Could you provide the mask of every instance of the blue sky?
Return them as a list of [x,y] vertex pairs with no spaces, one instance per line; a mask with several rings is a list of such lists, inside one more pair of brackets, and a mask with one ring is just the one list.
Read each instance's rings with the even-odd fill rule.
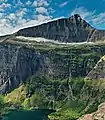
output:
[[86,20],[88,22],[93,26],[99,29],[105,29],[105,0],[0,0],[0,35],[9,34],[7,33],[12,33],[22,28],[23,28],[40,24],[44,22],[46,22],[54,20],[59,18],[68,17],[76,13],[80,14],[82,18]]

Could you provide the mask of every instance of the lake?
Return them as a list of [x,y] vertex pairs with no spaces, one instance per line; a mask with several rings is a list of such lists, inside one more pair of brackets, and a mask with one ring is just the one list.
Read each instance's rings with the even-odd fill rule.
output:
[[53,110],[43,109],[44,110],[40,110],[36,109],[38,110],[24,111],[12,111],[8,114],[4,116],[2,120],[48,120],[48,115],[53,112],[55,112]]

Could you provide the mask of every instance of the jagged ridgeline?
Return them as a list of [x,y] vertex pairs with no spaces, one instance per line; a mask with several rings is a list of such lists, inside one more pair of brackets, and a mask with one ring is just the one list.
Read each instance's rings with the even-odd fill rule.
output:
[[[104,88],[100,89],[100,86],[97,87],[97,83],[94,78],[96,85],[92,84],[92,80],[86,78],[91,78],[91,74],[93,74],[94,68],[101,57],[105,55],[105,45],[104,41],[105,35],[105,31],[96,29],[92,27],[77,14],[67,19],[62,19],[54,21],[37,26],[23,29],[11,35],[7,36],[2,36],[0,39],[0,93],[5,95],[5,100],[9,105],[13,104],[17,107],[21,106],[24,109],[28,109],[37,107],[40,108],[50,108],[58,110],[55,114],[50,115],[50,119],[64,120],[75,119],[79,117],[83,114],[92,112],[96,110],[98,105],[105,100],[104,93]],[[104,78],[104,73],[102,77]]]

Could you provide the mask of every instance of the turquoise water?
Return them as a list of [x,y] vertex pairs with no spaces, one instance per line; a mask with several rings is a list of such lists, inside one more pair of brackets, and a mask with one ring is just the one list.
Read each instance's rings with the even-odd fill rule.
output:
[[8,115],[4,116],[2,120],[48,120],[48,115],[54,111],[52,110],[42,109],[44,110],[40,110],[26,111],[11,111]]

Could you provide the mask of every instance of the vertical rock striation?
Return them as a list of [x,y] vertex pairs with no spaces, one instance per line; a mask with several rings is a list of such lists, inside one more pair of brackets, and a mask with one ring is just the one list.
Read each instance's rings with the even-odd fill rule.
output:
[[4,45],[0,45],[0,93],[5,93],[10,91],[17,87],[19,87],[19,83],[20,84],[27,79],[34,74],[38,73],[42,69],[43,57],[41,56],[36,52],[32,49],[28,49],[28,48],[16,45],[2,44]]
[[77,14],[73,15],[75,16],[72,16],[69,18],[58,19],[58,20],[46,23],[36,26],[27,28],[20,30],[16,33],[14,34],[17,36],[34,37],[41,37],[54,40],[57,40],[61,42],[71,43],[74,42],[88,42],[101,41],[105,40],[105,31],[103,30],[98,30],[92,27],[84,20]]

